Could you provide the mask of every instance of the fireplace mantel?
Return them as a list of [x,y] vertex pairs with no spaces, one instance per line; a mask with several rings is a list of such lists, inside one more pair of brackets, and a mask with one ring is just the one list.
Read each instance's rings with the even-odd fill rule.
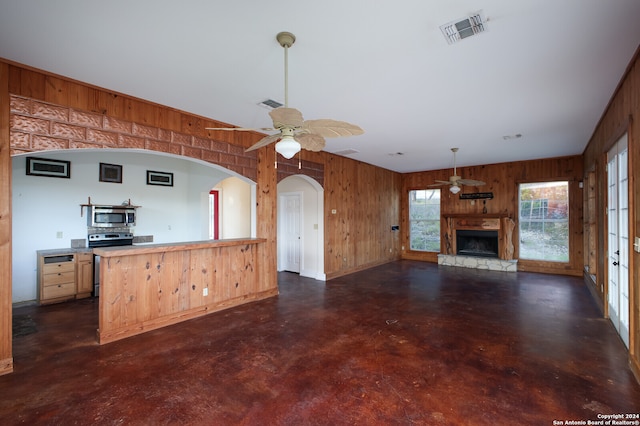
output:
[[499,259],[506,260],[513,260],[514,248],[512,238],[515,222],[509,217],[505,215],[494,215],[488,214],[478,215],[456,214],[443,215],[445,226],[444,240],[445,242],[445,254],[454,256],[457,252],[456,243],[456,230],[489,230],[498,231],[499,247]]

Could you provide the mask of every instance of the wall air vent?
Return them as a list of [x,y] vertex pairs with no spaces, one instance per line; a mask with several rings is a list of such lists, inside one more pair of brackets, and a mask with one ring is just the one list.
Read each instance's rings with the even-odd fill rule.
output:
[[269,109],[275,109],[283,106],[283,104],[277,101],[270,99],[265,99],[265,100],[257,104],[260,106]]
[[471,36],[487,31],[487,22],[482,11],[481,11],[467,17],[442,25],[440,28],[448,44],[453,44]]
[[359,153],[359,151],[354,149],[345,149],[345,150],[334,152],[333,154],[337,155],[344,156],[352,154]]

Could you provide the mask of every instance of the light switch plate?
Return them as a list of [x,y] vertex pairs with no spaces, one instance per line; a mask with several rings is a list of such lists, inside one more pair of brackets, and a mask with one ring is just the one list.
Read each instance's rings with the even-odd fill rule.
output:
[[634,247],[634,251],[640,253],[640,237],[635,237],[633,247]]

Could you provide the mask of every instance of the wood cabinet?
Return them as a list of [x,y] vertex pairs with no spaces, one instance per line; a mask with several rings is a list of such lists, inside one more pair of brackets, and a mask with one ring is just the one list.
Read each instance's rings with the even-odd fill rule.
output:
[[83,251],[59,249],[43,250],[37,252],[38,266],[37,274],[38,288],[38,303],[43,304],[56,303],[78,298],[91,297],[93,289],[93,251]]
[[90,297],[93,290],[93,256],[92,252],[80,252],[76,254],[76,299]]
[[60,254],[42,255],[38,255],[38,267],[39,303],[44,304],[53,303],[75,298],[76,290],[76,276],[75,253],[58,253]]

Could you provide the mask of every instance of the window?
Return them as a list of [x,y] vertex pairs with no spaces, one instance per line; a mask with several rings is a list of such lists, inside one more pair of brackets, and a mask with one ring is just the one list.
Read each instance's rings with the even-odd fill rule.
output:
[[432,190],[413,190],[409,192],[409,228],[410,250],[436,252],[440,251],[440,189],[434,189]]
[[569,262],[569,214],[568,181],[556,182],[528,183],[519,185],[519,218],[520,258],[534,260],[565,262]]

